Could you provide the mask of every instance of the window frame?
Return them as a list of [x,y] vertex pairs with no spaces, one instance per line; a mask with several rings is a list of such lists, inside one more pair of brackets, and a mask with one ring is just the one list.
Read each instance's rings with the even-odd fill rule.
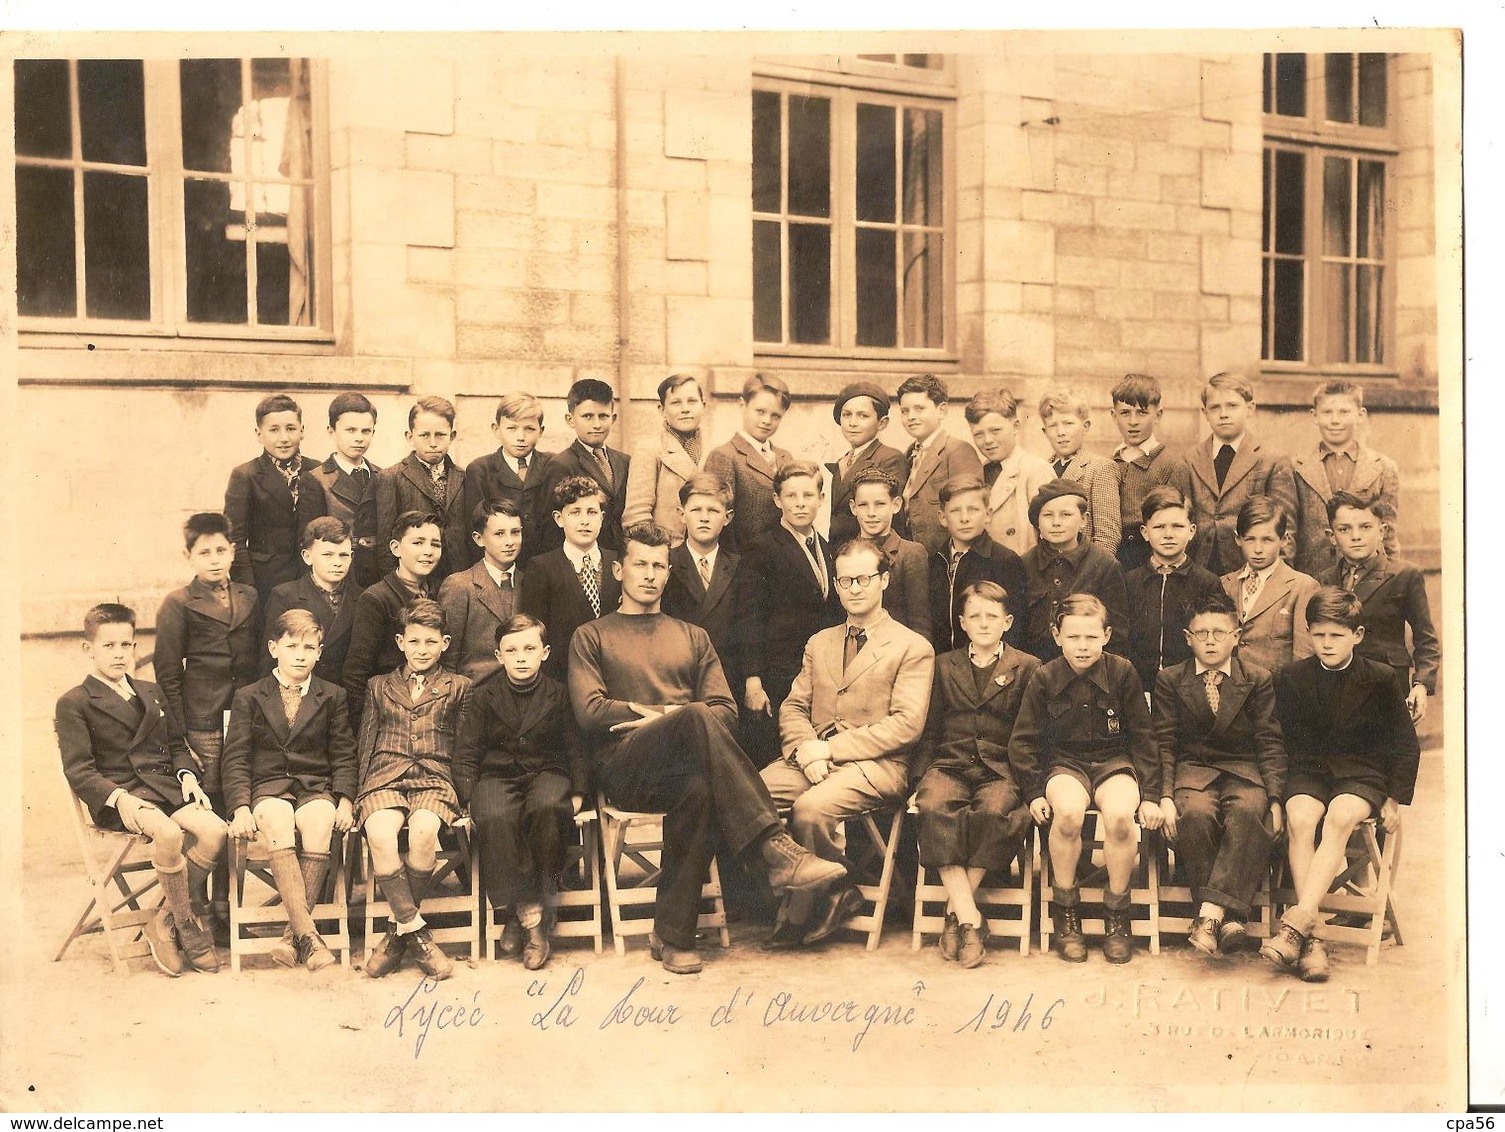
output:
[[[1395,355],[1396,264],[1394,226],[1386,224],[1384,256],[1381,260],[1383,279],[1377,312],[1383,324],[1380,340],[1382,362],[1327,361],[1327,296],[1322,283],[1328,263],[1359,263],[1355,247],[1349,256],[1329,256],[1325,250],[1324,167],[1327,157],[1378,162],[1384,167],[1384,189],[1387,214],[1394,202],[1395,160],[1401,150],[1395,136],[1395,54],[1386,54],[1386,126],[1380,127],[1326,120],[1326,52],[1307,52],[1306,115],[1282,115],[1262,110],[1262,155],[1280,151],[1301,152],[1307,159],[1303,187],[1303,212],[1306,243],[1301,255],[1303,265],[1302,360],[1281,359],[1265,356],[1274,343],[1274,321],[1267,328],[1262,321],[1260,339],[1260,370],[1273,376],[1333,375],[1337,376],[1400,377]],[[1262,238],[1260,257],[1261,283],[1263,289],[1271,260],[1289,256],[1264,247]],[[1269,186],[1262,183],[1262,206],[1273,213],[1275,203],[1265,196]],[[1353,323],[1346,332],[1356,334]]]
[[[129,345],[150,341],[153,348],[199,350],[215,348],[216,343],[296,352],[305,347],[334,346],[333,257],[330,225],[332,216],[327,71],[321,59],[300,56],[308,65],[312,142],[314,323],[308,326],[190,322],[187,317],[187,265],[184,226],[184,166],[181,131],[180,59],[143,58],[143,108],[146,148],[147,211],[151,316],[149,320],[97,318],[81,314],[70,316],[17,315],[18,345],[38,347]],[[70,156],[67,160],[14,155],[14,166],[65,168],[75,172],[111,166]],[[75,153],[80,153],[76,63],[85,56],[50,56],[70,63],[70,113]],[[75,176],[75,248],[82,242],[82,218],[77,206],[83,178]],[[86,264],[79,255],[75,287],[83,292]],[[223,56],[240,60],[254,56]]]
[[[752,340],[754,356],[760,364],[798,366],[814,362],[851,362],[878,369],[886,363],[911,368],[915,365],[943,366],[958,361],[956,342],[956,98],[953,62],[948,55],[942,68],[925,69],[858,59],[854,56],[760,60],[753,76],[752,91],[830,98],[831,110],[831,343],[817,344]],[[856,238],[859,227],[893,227],[901,248],[906,231],[937,231],[941,241],[942,343],[937,346],[861,346],[857,344]],[[941,222],[937,225],[907,224],[900,215],[892,226],[856,219],[857,109],[858,103],[938,111],[941,116]],[[778,221],[781,225],[781,304],[788,303],[787,227],[791,213],[760,213],[750,209],[749,239],[752,221]],[[896,328],[902,333],[903,305],[902,283],[896,306]],[[787,155],[787,129],[781,129],[781,155]],[[787,118],[787,99],[781,99],[781,118]],[[788,185],[780,184],[781,209]],[[787,321],[787,310],[781,306],[781,322]]]

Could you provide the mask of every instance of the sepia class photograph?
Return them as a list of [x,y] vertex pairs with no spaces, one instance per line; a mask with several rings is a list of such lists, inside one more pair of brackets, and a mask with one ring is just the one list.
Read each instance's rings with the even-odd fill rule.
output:
[[1462,36],[1456,29],[632,32],[7,32],[0,111],[9,121],[0,312],[13,374],[16,676],[3,855],[14,901],[0,972],[0,1108],[74,1112],[1458,1112],[1468,1103],[1463,696]]

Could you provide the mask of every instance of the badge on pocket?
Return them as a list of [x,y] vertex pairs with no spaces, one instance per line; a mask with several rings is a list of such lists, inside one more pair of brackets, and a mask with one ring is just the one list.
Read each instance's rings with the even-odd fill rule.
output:
[[1122,729],[1121,721],[1114,710],[1110,708],[1106,711],[1107,719],[1107,733],[1111,736],[1115,736],[1120,734]]

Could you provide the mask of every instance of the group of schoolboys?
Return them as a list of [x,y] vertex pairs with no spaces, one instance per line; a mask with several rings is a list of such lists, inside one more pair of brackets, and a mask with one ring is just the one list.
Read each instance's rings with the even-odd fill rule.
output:
[[[1122,442],[1109,460],[1084,450],[1091,419],[1081,394],[1055,389],[1038,406],[1051,461],[1023,450],[1016,399],[1003,389],[977,394],[964,409],[976,449],[947,432],[948,390],[932,375],[904,380],[894,400],[912,444],[903,452],[882,443],[892,401],[876,384],[848,385],[832,409],[849,451],[823,468],[771,444],[792,397],[778,377],[756,375],[744,386],[740,429],[715,449],[700,434],[705,395],[693,376],[671,375],[657,390],[665,428],[650,450],[631,458],[605,444],[617,414],[612,387],[588,378],[570,387],[565,418],[576,438],[562,453],[542,453],[543,409],[529,393],[502,396],[494,422],[499,449],[462,470],[449,458],[455,408],[441,397],[420,398],[407,417],[411,455],[387,470],[366,461],[378,414],[361,394],[340,394],[328,409],[335,452],[321,464],[301,455],[302,413],[288,396],[266,397],[255,412],[263,454],[232,471],[223,514],[192,515],[184,529],[193,582],[168,596],[156,618],[155,686],[132,676],[133,611],[108,603],[89,610],[83,632],[94,673],[58,702],[57,730],[70,783],[100,825],[148,835],[165,899],[146,936],[164,971],[213,970],[226,836],[263,839],[290,924],[273,958],[315,969],[333,962],[309,915],[325,886],[332,835],[361,827],[393,921],[365,969],[379,978],[410,958],[434,978],[451,973],[420,912],[445,825],[471,824],[487,896],[504,926],[501,949],[536,970],[549,959],[547,905],[592,781],[584,685],[569,663],[575,629],[628,606],[697,625],[739,709],[734,741],[788,813],[792,859],[805,852],[841,865],[783,898],[768,947],[803,947],[826,938],[856,907],[839,821],[914,795],[921,864],[936,869],[949,897],[940,953],[968,968],[982,962],[988,930],[974,895],[984,877],[1019,855],[1030,820],[1049,827],[1054,945],[1067,961],[1086,959],[1076,885],[1086,811],[1097,809],[1107,875],[1103,953],[1113,963],[1130,959],[1129,889],[1138,823],[1172,837],[1199,903],[1190,943],[1210,955],[1235,952],[1276,840],[1283,832],[1298,898],[1261,954],[1313,981],[1328,976],[1317,912],[1356,824],[1373,816],[1392,832],[1411,798],[1420,754],[1414,729],[1435,690],[1439,652],[1420,571],[1395,557],[1396,464],[1358,441],[1363,390],[1345,381],[1319,386],[1313,404],[1321,442],[1295,464],[1250,434],[1255,394],[1244,377],[1223,373],[1201,391],[1211,437],[1177,458],[1155,436],[1162,400],[1154,378],[1129,374],[1110,394]],[[683,942],[666,968],[700,969]],[[829,496],[829,538],[816,528]]]

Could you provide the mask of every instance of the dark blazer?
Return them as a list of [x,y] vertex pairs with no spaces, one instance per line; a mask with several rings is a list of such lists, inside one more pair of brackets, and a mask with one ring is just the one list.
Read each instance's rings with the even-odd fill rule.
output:
[[[974,475],[982,480],[983,474],[981,459],[971,444],[942,430],[927,449],[907,486],[905,478],[900,478],[899,485],[905,497],[905,509],[912,538],[932,553],[942,551],[950,536],[940,524],[940,492],[948,480],[958,475]],[[903,477],[907,477],[909,456],[906,451]]]
[[250,806],[254,791],[262,794],[324,789],[353,802],[357,791],[356,749],[343,689],[314,677],[290,728],[287,722],[276,675],[269,675],[235,693],[221,766],[226,809],[232,815],[240,806]]
[[[519,562],[524,562],[546,549],[547,533],[545,526],[557,530],[543,492],[547,467],[553,454],[535,450],[529,458],[526,482],[522,481],[499,450],[474,461],[465,469],[463,510],[468,528],[478,505],[506,499],[518,506],[523,530],[523,540]],[[472,564],[479,563],[485,552],[467,535],[465,542],[467,559]]]
[[273,464],[271,457],[264,452],[256,458],[232,469],[226,489],[224,512],[230,524],[230,535],[235,551],[232,579],[254,586],[263,601],[278,584],[294,579],[307,570],[300,557],[300,542],[303,529],[310,520],[329,513],[323,487],[311,473],[319,466],[316,461],[302,456],[296,507],[287,482]]
[[1027,577],[1023,560],[1010,549],[983,533],[960,559],[954,579],[950,575],[949,541],[943,552],[932,554],[929,559],[929,599],[931,611],[932,639],[938,653],[965,647],[969,641],[957,622],[961,612],[959,595],[971,583],[990,580],[1003,587],[1007,595],[1007,610],[1016,620],[1005,637],[1011,645],[1021,645],[1024,639],[1027,586]]
[[1270,800],[1281,801],[1286,780],[1287,758],[1276,713],[1273,678],[1267,671],[1233,657],[1229,673],[1219,685],[1219,709],[1215,718],[1207,699],[1205,680],[1197,674],[1195,658],[1158,672],[1154,687],[1152,715],[1159,749],[1162,798],[1178,788],[1204,789],[1222,773],[1229,773],[1253,785],[1263,785]]
[[332,683],[341,684],[352,633],[357,605],[363,590],[348,577],[343,584],[342,595],[338,610],[332,608],[310,575],[278,586],[267,599],[259,661],[260,675],[269,675],[276,664],[267,647],[277,618],[284,612],[294,609],[306,610],[316,617],[324,634],[321,653],[314,670],[315,675]]
[[1377,772],[1387,780],[1387,795],[1404,806],[1412,803],[1420,756],[1419,744],[1405,704],[1404,682],[1391,667],[1356,655],[1336,682],[1327,679],[1316,656],[1294,662],[1275,676],[1276,707],[1293,775],[1299,769],[1315,770],[1340,778]]
[[1142,799],[1159,803],[1161,766],[1150,714],[1137,673],[1126,659],[1105,651],[1094,665],[1079,677],[1062,657],[1040,664],[1028,682],[1010,740],[1009,759],[1015,782],[1028,803],[1044,796],[1049,771],[1060,760],[1084,765],[1117,762],[1134,770]]
[[1120,534],[1116,555],[1125,573],[1147,563],[1152,553],[1141,532],[1143,499],[1151,489],[1167,482],[1176,459],[1163,443],[1151,456],[1128,460],[1122,458],[1122,445],[1116,450],[1112,463],[1118,478],[1120,509]]
[[349,576],[357,587],[365,587],[375,583],[380,577],[377,550],[377,522],[375,478],[381,469],[367,461],[371,474],[371,480],[364,485],[355,477],[343,472],[332,453],[326,460],[309,473],[323,488],[326,504],[326,514],[345,522],[352,532],[353,557]]
[[815,536],[831,583],[824,597],[804,547],[782,524],[758,538],[745,552],[744,561],[755,576],[754,617],[762,631],[755,638],[747,656],[744,677],[759,676],[776,711],[800,670],[806,643],[814,633],[845,619],[834,581],[835,571],[829,542]]
[[1198,531],[1189,548],[1194,561],[1220,574],[1242,567],[1243,559],[1237,543],[1235,525],[1238,511],[1251,496],[1264,494],[1279,502],[1294,519],[1297,514],[1295,479],[1290,458],[1266,446],[1252,432],[1246,434],[1228,470],[1223,486],[1219,489],[1213,461],[1214,448],[1223,444],[1211,435],[1168,468],[1167,482],[1177,486],[1192,506],[1190,516]]
[[754,648],[754,636],[762,631],[754,616],[756,577],[741,557],[721,546],[715,560],[709,588],[703,586],[687,542],[670,552],[671,572],[661,603],[662,612],[705,629],[716,651],[734,698],[740,703],[745,693],[746,654]]
[[[421,695],[414,701],[401,667],[370,678],[357,743],[357,755],[359,764],[358,787],[362,795],[393,785],[408,769],[407,757],[418,761],[428,772],[452,777],[459,722],[472,685],[469,679],[441,668],[429,673]],[[405,758],[376,761],[375,757],[380,751],[401,755]]]
[[[620,554],[623,549],[622,532],[622,514],[625,505],[630,459],[627,454],[607,446],[605,450],[612,475],[612,484],[606,483],[595,460],[588,449],[577,440],[564,450],[552,456],[545,468],[539,498],[542,511],[538,525],[541,534],[536,548],[529,556],[560,548],[564,543],[563,531],[552,519],[554,487],[565,477],[583,475],[595,480],[608,493],[602,527],[598,540],[600,546]],[[568,652],[568,641],[563,641],[560,650]]]
[[932,640],[933,617],[930,590],[930,564],[923,546],[900,536],[891,530],[882,545],[891,562],[890,581],[883,597],[883,606],[895,620],[928,640]]
[[[1357,579],[1353,592],[1362,602],[1365,636],[1356,649],[1358,655],[1384,663],[1402,672],[1414,667],[1413,683],[1422,685],[1430,695],[1435,695],[1440,656],[1440,643],[1431,617],[1424,576],[1415,565],[1389,557],[1381,550],[1377,563]],[[1331,568],[1319,579],[1323,585],[1342,586],[1342,565]],[[1406,626],[1411,628],[1411,648],[1406,643]]]
[[[342,683],[347,695],[351,727],[359,729],[368,682],[374,675],[391,671],[403,663],[405,659],[396,644],[399,612],[414,598],[394,572],[361,593],[355,604],[349,644],[345,660]],[[429,596],[432,591],[426,590],[419,596]]]
[[[1315,578],[1329,568],[1341,565],[1337,552],[1328,534],[1327,504],[1333,493],[1328,477],[1321,444],[1293,459],[1297,509],[1294,520],[1296,526],[1294,568]],[[1398,514],[1399,500],[1399,470],[1393,459],[1361,444],[1347,491],[1366,501],[1384,499]],[[1396,558],[1399,547],[1393,523],[1386,529],[1383,547],[1386,554]]]
[[503,672],[473,688],[462,712],[454,766],[454,784],[461,806],[468,806],[476,782],[485,776],[509,778],[530,776],[544,770],[556,770],[570,777],[572,793],[588,796],[591,787],[586,749],[564,686],[544,675],[530,692],[517,693]]
[[1026,603],[1023,634],[1018,646],[1044,660],[1060,657],[1060,651],[1050,631],[1058,604],[1073,592],[1097,596],[1107,608],[1112,635],[1107,648],[1122,654],[1128,651],[1127,600],[1124,579],[1116,558],[1097,545],[1083,539],[1074,550],[1061,555],[1042,540],[1023,555],[1026,578]]
[[393,527],[398,516],[407,511],[433,511],[442,521],[442,555],[430,578],[430,584],[436,588],[444,578],[468,567],[471,561],[467,548],[473,545],[469,535],[469,523],[464,504],[464,471],[446,455],[448,470],[442,499],[436,491],[426,465],[412,452],[398,464],[384,469],[375,479],[377,522],[377,564],[383,575],[395,570],[396,560],[390,549]]
[[1188,558],[1181,566],[1163,577],[1150,562],[1128,571],[1126,577],[1128,636],[1126,654],[1135,665],[1144,687],[1153,688],[1159,669],[1171,667],[1191,658],[1192,654],[1184,635],[1190,619],[1187,611],[1190,605],[1221,589],[1220,578]]
[[[517,593],[516,611],[534,616],[545,623],[551,648],[543,669],[545,674],[562,683],[566,680],[571,638],[578,627],[598,617],[585,595],[573,565],[562,548],[539,556],[530,562]],[[597,545],[601,558],[600,615],[616,612],[621,596],[620,582],[613,576],[613,564],[619,560],[616,554]]]
[[[854,462],[849,474],[844,477],[840,473],[841,460],[826,464],[832,475],[830,537],[833,548],[860,534],[856,518],[851,514],[852,482],[860,472],[875,467],[887,472],[894,480],[898,492],[902,497],[908,474],[908,462],[905,453],[878,441],[870,442],[868,449]],[[894,518],[893,529],[905,538],[911,537],[907,510],[901,510]]]
[[773,446],[774,466],[770,467],[739,432],[724,444],[712,450],[705,459],[703,471],[718,475],[728,486],[733,494],[732,518],[723,533],[720,545],[725,549],[742,552],[758,537],[780,524],[781,514],[774,500],[772,483],[775,470],[793,458],[787,450]]
[[208,586],[196,579],[187,586],[174,591],[165,598],[157,614],[152,665],[169,715],[178,731],[221,731],[224,711],[229,708],[235,689],[256,679],[260,671],[259,658],[264,651],[257,592],[250,586],[231,582],[231,609],[219,604]]
[[1001,777],[1013,781],[1007,751],[1027,681],[1041,662],[1034,657],[1006,645],[983,694],[979,694],[967,646],[937,656],[927,723],[911,772],[916,783],[933,761],[967,765],[979,762]]
[[446,614],[446,632],[451,638],[451,644],[444,657],[445,666],[475,681],[484,679],[500,667],[495,658],[497,629],[513,616],[522,571],[514,565],[512,588],[505,590],[495,585],[483,561],[446,579],[440,588],[438,599]]
[[199,770],[183,736],[166,714],[158,686],[149,682],[127,677],[140,700],[141,713],[95,675],[91,675],[57,700],[54,724],[65,775],[73,791],[89,810],[96,825],[104,829],[122,829],[117,812],[105,803],[118,787],[171,813],[183,805],[178,772]]

